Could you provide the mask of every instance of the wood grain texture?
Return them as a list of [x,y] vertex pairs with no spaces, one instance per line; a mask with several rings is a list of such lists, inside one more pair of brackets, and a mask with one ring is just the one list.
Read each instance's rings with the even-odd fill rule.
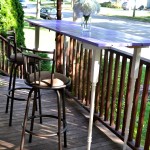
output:
[[[21,129],[22,131],[21,124],[23,119],[25,106],[25,102],[21,102],[17,101],[14,102],[14,109],[13,122],[12,127],[8,127],[8,122],[9,114],[5,114],[6,97],[7,89],[8,77],[6,77],[0,76],[0,80],[6,83],[2,86],[0,86],[0,149],[3,150],[19,150],[19,146],[21,137]],[[68,127],[67,137],[68,143],[68,147],[62,149],[71,150],[85,150],[86,148],[87,141],[88,121],[88,113],[72,99],[67,98],[66,103],[66,108]],[[122,148],[122,142],[113,134],[107,129],[106,129],[100,124],[99,123],[99,128],[95,126],[93,128],[93,133],[92,146],[91,150],[107,149],[108,150],[121,150]],[[24,150],[57,150],[57,136],[43,138],[35,137],[34,135],[32,143],[28,143],[28,136],[26,133],[25,140],[25,145]],[[42,91],[42,109],[44,114],[49,113],[54,114],[57,112],[56,109],[56,103],[55,105],[56,99],[54,93],[51,91],[45,90],[47,91]],[[35,127],[36,131],[47,132],[52,132],[51,129],[55,129],[55,120],[51,120],[48,118],[44,118],[43,120],[43,124],[39,124],[39,120],[36,120],[36,123]],[[16,83],[17,83],[17,86],[23,86],[24,84],[23,80],[18,79]],[[62,144],[63,142],[63,136],[62,138]]]

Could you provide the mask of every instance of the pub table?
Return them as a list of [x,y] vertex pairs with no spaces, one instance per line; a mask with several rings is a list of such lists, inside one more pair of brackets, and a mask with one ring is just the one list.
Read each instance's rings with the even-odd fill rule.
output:
[[128,34],[121,32],[108,29],[99,27],[96,27],[92,26],[90,32],[83,32],[82,33],[80,24],[74,22],[61,20],[44,20],[28,19],[24,21],[26,21],[30,23],[30,25],[35,26],[35,48],[38,49],[39,45],[39,33],[40,27],[46,28],[46,29],[54,31],[68,37],[74,38],[75,39],[82,43],[84,48],[87,49],[91,49],[93,50],[92,59],[91,82],[92,88],[91,95],[90,114],[88,131],[87,144],[87,150],[91,150],[92,134],[93,121],[95,97],[96,83],[98,82],[99,70],[100,53],[100,49],[110,49],[114,47],[125,47],[132,48],[134,49],[133,54],[131,72],[131,77],[130,75],[131,80],[130,103],[128,108],[127,119],[126,123],[125,134],[123,150],[127,149],[126,148],[129,131],[128,132],[129,128],[131,112],[133,103],[133,97],[136,79],[137,79],[139,67],[141,53],[141,49],[150,46],[150,40],[145,38]]

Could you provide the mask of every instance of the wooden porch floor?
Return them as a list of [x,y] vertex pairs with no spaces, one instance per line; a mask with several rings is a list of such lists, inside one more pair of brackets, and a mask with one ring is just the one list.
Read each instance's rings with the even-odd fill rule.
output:
[[[8,82],[8,77],[0,76],[0,150],[19,150],[19,146],[21,135],[21,124],[23,119],[25,104],[25,102],[14,101],[14,105],[13,124],[10,128],[8,125],[9,114],[5,114],[6,97]],[[68,130],[67,135],[68,147],[62,149],[66,150],[86,150],[87,139],[88,129],[88,120],[89,114],[80,106],[73,100],[68,98],[66,101],[66,108],[67,116]],[[103,150],[101,149],[110,150],[121,150],[122,148],[123,142],[120,140],[113,134],[108,130],[101,124],[97,123],[93,128],[92,150]],[[28,135],[26,134],[25,146],[24,150],[57,150],[57,136],[53,137],[45,138],[33,137],[33,139],[32,143],[28,143]],[[43,102],[42,100],[42,105],[43,113],[49,112],[54,113],[56,112],[55,97],[53,100],[54,94],[53,92],[46,91],[46,93],[44,92],[42,96]],[[50,131],[46,129],[54,128],[55,124],[56,124],[55,121],[52,121],[53,124],[50,126],[48,126],[49,120],[48,118],[44,118],[42,126],[41,124],[36,127],[38,131],[40,131],[39,127],[43,127],[46,132]],[[17,85],[19,86],[24,85],[23,81],[21,80],[17,80]],[[1,86],[1,81],[5,85]],[[36,123],[37,125],[39,121],[37,119]],[[63,139],[62,142],[63,144]]]

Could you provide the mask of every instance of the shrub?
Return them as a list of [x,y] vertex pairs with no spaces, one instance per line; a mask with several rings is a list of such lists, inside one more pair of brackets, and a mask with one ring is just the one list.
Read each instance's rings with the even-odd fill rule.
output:
[[19,1],[20,0],[0,0],[0,34],[1,34],[5,37],[6,37],[6,33],[8,30],[15,29],[17,34],[17,42],[18,46],[22,45],[24,46],[25,41],[23,29],[24,25],[23,22],[24,22],[23,18],[24,20],[24,14],[23,9]]
[[[44,60],[46,61],[43,60],[41,66],[41,70],[44,71],[50,71],[51,73],[52,69],[52,62],[48,61]],[[49,58],[48,54],[39,53],[38,55],[43,58]]]
[[119,8],[122,7],[118,4],[114,2],[115,3],[107,2],[103,2],[105,3],[101,3],[101,7],[114,8]]
[[101,3],[101,7],[106,7],[111,8],[111,2],[103,2],[105,3]]

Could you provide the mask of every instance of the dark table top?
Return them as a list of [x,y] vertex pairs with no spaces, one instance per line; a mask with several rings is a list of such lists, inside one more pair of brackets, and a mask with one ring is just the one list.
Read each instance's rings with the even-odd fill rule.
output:
[[62,34],[76,39],[86,43],[91,44],[97,47],[103,48],[118,47],[141,47],[150,46],[150,40],[145,38],[128,34],[118,31],[108,29],[99,27],[92,26],[91,28],[91,32],[90,33],[82,32],[82,30],[80,24],[75,22],[60,20],[42,20],[30,19],[25,20],[31,24],[31,25],[41,27],[58,32]]

